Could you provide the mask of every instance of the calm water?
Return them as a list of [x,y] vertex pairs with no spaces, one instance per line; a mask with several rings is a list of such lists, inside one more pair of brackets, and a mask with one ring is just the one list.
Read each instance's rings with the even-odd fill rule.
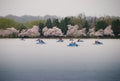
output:
[[95,39],[82,39],[85,41],[77,43],[81,46],[77,47],[68,47],[69,41],[68,39],[65,39],[64,42],[56,42],[56,39],[44,39],[45,43],[47,44],[43,45],[36,44],[36,39],[27,39],[24,41],[19,40],[21,39],[0,39],[0,81],[120,81],[120,40],[118,39],[102,39],[98,40],[101,41],[105,44],[101,45],[94,45],[93,43]]

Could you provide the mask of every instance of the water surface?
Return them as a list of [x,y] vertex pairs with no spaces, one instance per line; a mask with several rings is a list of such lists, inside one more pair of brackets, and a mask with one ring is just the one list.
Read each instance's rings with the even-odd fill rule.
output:
[[43,45],[36,44],[36,39],[27,39],[23,41],[19,39],[0,39],[0,81],[120,81],[120,40],[118,39],[102,39],[98,40],[101,41],[105,44],[101,45],[95,45],[93,44],[95,40],[96,39],[82,39],[85,41],[77,43],[81,46],[75,47],[68,47],[69,42],[71,42],[67,39],[64,40],[64,42],[55,42],[58,40],[54,39],[43,39],[46,43],[47,44]]

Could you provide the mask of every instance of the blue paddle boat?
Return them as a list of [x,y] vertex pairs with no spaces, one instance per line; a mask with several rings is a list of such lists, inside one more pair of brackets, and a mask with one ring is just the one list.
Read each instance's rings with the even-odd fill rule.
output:
[[75,47],[79,46],[79,45],[75,43],[71,43],[67,46]]

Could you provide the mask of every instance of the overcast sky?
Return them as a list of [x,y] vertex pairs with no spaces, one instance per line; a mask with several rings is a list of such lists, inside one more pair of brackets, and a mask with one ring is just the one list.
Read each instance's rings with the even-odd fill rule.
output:
[[102,16],[106,15],[115,16],[120,16],[120,0],[0,0],[0,16],[4,16],[9,14],[18,15],[16,16],[27,15],[31,15],[36,16],[40,15],[43,16],[48,14],[51,15],[64,16],[76,16],[80,13],[85,13],[85,15],[90,16]]

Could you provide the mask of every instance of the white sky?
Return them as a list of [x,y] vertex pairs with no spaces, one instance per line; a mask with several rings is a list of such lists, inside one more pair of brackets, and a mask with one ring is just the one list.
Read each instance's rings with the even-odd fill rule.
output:
[[52,15],[63,16],[61,17],[66,16],[76,16],[80,13],[85,13],[85,15],[90,16],[102,16],[106,15],[115,16],[120,16],[120,0],[0,0],[0,16],[4,16],[9,14],[18,15],[16,16],[28,15],[39,16],[37,15],[43,16],[49,14],[47,15]]

